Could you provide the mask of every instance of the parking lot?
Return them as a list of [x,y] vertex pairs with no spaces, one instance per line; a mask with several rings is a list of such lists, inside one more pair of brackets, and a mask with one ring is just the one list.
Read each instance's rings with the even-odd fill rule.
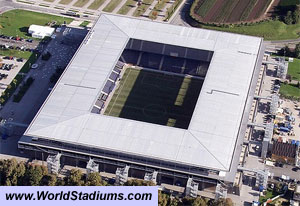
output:
[[19,61],[18,63],[17,59],[10,60],[6,59],[2,56],[0,56],[0,58],[2,61],[0,63],[0,97],[2,93],[7,87],[19,72],[23,65],[24,65],[25,61],[21,62]]
[[27,39],[19,38],[11,36],[0,35],[0,45],[8,46],[17,47],[22,47],[27,48],[34,49],[39,45],[39,41],[31,39]]

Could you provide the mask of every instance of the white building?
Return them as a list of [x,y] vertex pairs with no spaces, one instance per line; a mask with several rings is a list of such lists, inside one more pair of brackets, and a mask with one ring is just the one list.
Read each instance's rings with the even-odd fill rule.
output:
[[51,36],[54,33],[55,29],[47,26],[33,25],[31,25],[28,30],[28,33],[32,35],[32,37],[42,39],[47,36]]

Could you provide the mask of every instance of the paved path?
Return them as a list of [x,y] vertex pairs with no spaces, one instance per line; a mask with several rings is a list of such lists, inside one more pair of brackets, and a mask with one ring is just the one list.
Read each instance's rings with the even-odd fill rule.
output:
[[151,12],[152,12],[154,8],[157,3],[157,0],[154,0],[145,12],[142,16],[145,17],[149,17]]
[[189,10],[190,6],[193,2],[193,0],[183,0],[183,1],[179,7],[179,10],[177,7],[177,9],[174,13],[169,20],[169,21],[171,24],[180,25],[188,27],[192,27],[186,22],[185,17],[185,15],[189,13]]
[[155,20],[160,21],[164,21],[167,15],[168,8],[170,8],[175,1],[176,0],[171,0],[167,2],[159,13],[158,12],[157,19]]
[[113,11],[112,13],[117,13],[120,9],[126,2],[128,0],[122,0],[118,5]]
[[95,0],[90,0],[81,8],[84,9],[88,9],[88,8],[94,1]]
[[127,16],[133,16],[133,14],[137,7],[137,3],[135,3],[134,7],[131,8],[127,14]]
[[97,10],[97,11],[101,11],[109,4],[110,0],[106,0]]

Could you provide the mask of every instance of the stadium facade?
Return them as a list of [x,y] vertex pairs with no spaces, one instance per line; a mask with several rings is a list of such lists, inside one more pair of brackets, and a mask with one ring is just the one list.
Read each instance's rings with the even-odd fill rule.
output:
[[[18,143],[19,148],[33,155],[61,154],[64,161],[88,162],[90,158],[100,164],[100,170],[115,173],[116,168],[130,166],[129,176],[143,178],[146,172],[158,171],[158,183],[166,183],[173,184],[179,180],[183,186],[190,177],[200,184],[199,190],[212,187],[221,181],[231,188],[235,179],[248,119],[264,51],[262,38],[194,28],[190,28],[145,20],[102,14],[88,34],[64,72],[26,131]],[[160,70],[165,67],[160,58],[158,63],[149,64],[148,59],[140,60],[145,52],[155,54],[155,58],[160,55],[165,56],[171,66],[166,72],[184,75],[197,76],[204,79],[202,87],[190,121],[187,128],[178,128],[129,119],[105,115],[100,113],[114,88],[127,56],[130,60],[132,50],[138,55],[138,59],[132,61],[144,62],[142,67],[158,67],[153,69]],[[180,58],[185,62],[188,58],[200,68],[206,64],[206,72],[198,73],[181,65]],[[178,67],[171,67],[178,61]],[[172,68],[180,69],[174,72]]]

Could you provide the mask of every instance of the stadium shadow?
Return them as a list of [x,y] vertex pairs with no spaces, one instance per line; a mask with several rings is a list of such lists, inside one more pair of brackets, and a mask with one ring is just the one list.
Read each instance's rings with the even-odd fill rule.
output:
[[136,77],[135,81],[132,88],[125,88],[130,90],[119,115],[119,117],[140,121],[162,125],[172,126],[178,128],[187,129],[189,125],[202,85],[203,81],[198,79],[188,79],[188,84],[186,78],[178,76],[140,70]]

